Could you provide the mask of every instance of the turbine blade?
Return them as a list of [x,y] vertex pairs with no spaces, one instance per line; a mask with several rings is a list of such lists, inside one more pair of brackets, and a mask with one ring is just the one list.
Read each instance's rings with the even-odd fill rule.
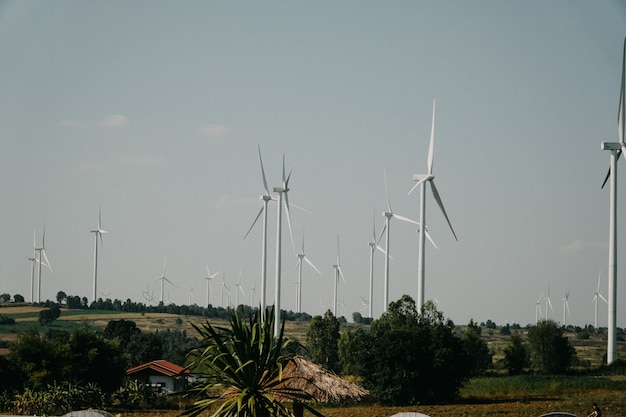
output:
[[50,263],[45,251],[45,249],[43,249],[41,250],[41,254],[43,257],[45,262],[42,263],[42,265],[46,266],[52,273],[53,271],[53,270]]
[[339,274],[345,284],[346,281],[341,267],[341,265],[338,265],[337,267]]
[[389,196],[388,189],[387,179],[386,174],[386,170],[384,170],[384,174],[385,190],[386,195],[388,212],[392,212]]
[[427,178],[430,178],[426,175],[414,175],[413,179],[415,180],[418,178],[420,179],[416,181],[416,183],[411,189],[408,193],[407,195],[409,195],[419,186],[427,180]]
[[250,227],[244,236],[243,239],[247,239],[246,238],[249,234],[253,228],[263,212],[265,207],[263,206],[262,206],[255,219]]
[[442,202],[440,196],[434,183],[435,182],[431,180],[430,182],[433,195],[445,218],[456,240],[458,241],[458,239],[456,235],[449,219],[446,212]]
[[[611,173],[611,169],[609,168],[606,176],[601,186],[601,189],[603,189],[607,182],[610,177]],[[618,152],[618,153],[621,152],[621,148]]]
[[392,213],[392,217],[402,221],[415,224],[419,226],[419,223],[416,221],[411,219],[394,213],[393,215]]
[[435,118],[435,105],[436,103],[434,98],[433,101],[433,109],[432,118],[431,133],[429,146],[428,157],[428,175],[432,175],[433,166],[434,152],[434,140]]
[[289,230],[290,238],[292,245],[293,253],[296,254],[295,244],[293,235],[291,219],[290,215],[290,211],[288,199],[288,192],[284,191],[284,201],[285,209],[287,216],[287,221]]
[[316,271],[321,275],[321,271],[305,256],[302,258]]
[[385,223],[377,240],[376,241],[377,245],[379,243],[383,236],[386,230],[386,226],[387,227],[386,223]]
[[598,294],[601,299],[606,303],[608,304],[608,300],[603,296],[600,294]]
[[438,248],[434,241],[426,229],[425,231],[425,235],[426,237],[431,243],[435,248],[435,249],[439,249]]
[[293,207],[294,207],[308,214],[312,214],[313,213],[309,210],[298,205],[291,203],[290,202],[290,206]]
[[[385,255],[387,254],[385,250],[380,246],[378,244],[375,246],[377,250],[378,250]],[[389,256],[389,259],[391,260],[395,259],[391,256]]]
[[270,195],[270,192],[267,183],[266,177],[262,160],[260,145],[258,145],[258,151],[260,160],[260,164],[262,173],[263,185],[266,192],[266,195]]

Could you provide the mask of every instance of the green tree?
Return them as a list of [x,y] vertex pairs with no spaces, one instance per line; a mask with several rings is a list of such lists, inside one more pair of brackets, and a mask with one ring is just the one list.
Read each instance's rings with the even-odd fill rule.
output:
[[[199,327],[194,325],[200,336],[203,345],[190,351],[189,356],[192,361],[189,367],[193,373],[198,375],[204,382],[185,392],[184,395],[198,398],[193,406],[182,413],[192,417],[205,412],[218,402],[219,408],[213,413],[213,417],[291,417],[291,411],[281,402],[276,399],[276,394],[297,401],[310,400],[309,396],[300,391],[278,389],[277,384],[282,372],[282,366],[289,358],[285,353],[289,340],[284,339],[284,320],[277,338],[273,335],[274,321],[273,307],[265,310],[265,321],[257,310],[247,321],[240,317],[236,310],[229,310],[230,328],[214,327],[207,321]],[[321,414],[302,402],[303,406],[316,415]]]
[[341,333],[339,341],[339,356],[342,367],[342,374],[349,375],[362,376],[364,373],[363,367],[367,357],[367,353],[370,349],[370,334],[365,332],[363,328],[359,327],[353,330],[347,330]]
[[518,375],[522,373],[524,369],[530,367],[530,357],[529,352],[526,346],[523,342],[520,334],[516,332],[510,335],[510,344],[504,348],[504,364],[510,375]]
[[13,298],[15,303],[23,303],[25,300],[23,296],[19,294],[15,294]]
[[8,302],[12,299],[11,298],[10,294],[6,293],[4,293],[0,295],[0,301],[4,302]]
[[477,376],[481,374],[492,365],[492,355],[489,350],[487,343],[481,338],[482,328],[472,320],[470,320],[462,336],[463,347],[466,355],[471,376]]
[[58,344],[50,340],[40,333],[34,327],[18,335],[16,340],[12,345],[8,356],[11,362],[15,364],[16,369],[18,373],[14,375],[17,379],[22,380],[25,386],[34,389],[41,389],[53,383],[58,377],[62,365],[58,360],[58,352],[59,348]]
[[307,347],[310,353],[312,361],[319,364],[332,371],[339,372],[339,352],[338,345],[340,324],[330,310],[327,310],[324,316],[313,316],[307,332]]
[[563,330],[553,320],[543,320],[529,330],[528,337],[531,353],[532,362],[534,367],[547,374],[561,374],[565,373],[574,360],[575,355],[575,351],[568,338],[563,335]]
[[63,291],[58,291],[56,297],[58,304],[63,304],[63,300],[64,302],[67,298],[67,294]]
[[461,338],[454,335],[454,323],[445,319],[432,302],[427,302],[418,314],[414,300],[405,294],[399,301],[390,303],[388,310],[379,319],[372,322],[371,331],[372,335],[371,348],[364,365],[364,386],[383,403],[391,405],[408,405],[451,400],[457,396],[460,385],[470,374]]

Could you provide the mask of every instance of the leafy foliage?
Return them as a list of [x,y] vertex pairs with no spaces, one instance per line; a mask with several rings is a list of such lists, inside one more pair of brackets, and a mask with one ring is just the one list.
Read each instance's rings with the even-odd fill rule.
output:
[[492,355],[490,352],[486,342],[481,338],[481,327],[472,320],[470,320],[462,336],[463,347],[467,356],[469,370],[470,372],[470,376],[478,376],[484,373],[486,369],[492,366]]
[[[279,335],[273,336],[274,320],[273,308],[268,308],[265,313],[265,320],[257,313],[250,316],[247,322],[234,310],[230,311],[230,328],[212,326],[208,321],[200,327],[194,326],[202,340],[202,346],[192,350],[189,355],[192,362],[189,368],[205,382],[187,391],[185,396],[194,396],[197,400],[191,408],[185,411],[183,415],[196,416],[220,404],[212,416],[219,417],[233,416],[250,417],[291,416],[290,411],[281,402],[276,399],[276,395],[296,401],[302,401],[310,399],[309,395],[297,390],[281,389],[277,387],[282,373],[283,365],[289,358],[285,353],[289,340],[284,339],[284,320]],[[316,411],[305,404],[302,405],[318,416]]]
[[548,320],[543,320],[529,330],[528,335],[528,339],[531,350],[531,355],[533,366],[537,369],[547,374],[561,374],[565,373],[571,364],[575,356],[575,351],[568,338],[563,335],[563,329],[558,326],[554,321]]
[[339,354],[338,345],[340,324],[331,311],[327,310],[324,316],[314,316],[307,332],[307,347],[311,356],[312,361],[323,366],[327,369],[337,372],[339,371]]
[[522,373],[524,369],[530,366],[530,354],[519,333],[515,333],[510,336],[510,343],[504,350],[504,364],[510,375],[518,375]]
[[453,334],[454,324],[450,321],[445,321],[442,313],[438,311],[432,302],[427,302],[418,315],[414,300],[405,294],[399,301],[390,303],[389,310],[371,324],[371,343],[363,371],[364,384],[383,404],[396,405],[407,405],[450,400],[457,396],[461,383],[471,375],[462,340]]

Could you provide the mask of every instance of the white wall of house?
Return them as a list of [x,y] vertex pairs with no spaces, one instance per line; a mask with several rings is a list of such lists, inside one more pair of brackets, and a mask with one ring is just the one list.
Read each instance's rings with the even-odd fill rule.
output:
[[169,391],[173,391],[174,389],[174,382],[173,378],[166,376],[154,375],[156,376],[151,376],[149,377],[149,381],[151,385],[160,385],[164,387],[164,390]]

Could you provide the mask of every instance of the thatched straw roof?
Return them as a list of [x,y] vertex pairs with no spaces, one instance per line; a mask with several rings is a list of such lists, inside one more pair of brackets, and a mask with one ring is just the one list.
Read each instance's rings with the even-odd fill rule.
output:
[[[369,395],[369,392],[363,388],[337,376],[333,373],[328,371],[321,366],[307,360],[300,356],[296,356],[289,361],[285,366],[283,370],[281,381],[276,388],[278,391],[283,390],[299,390],[308,394],[318,402],[325,403],[340,403],[345,402],[358,401]],[[276,395],[280,401],[280,394]]]

